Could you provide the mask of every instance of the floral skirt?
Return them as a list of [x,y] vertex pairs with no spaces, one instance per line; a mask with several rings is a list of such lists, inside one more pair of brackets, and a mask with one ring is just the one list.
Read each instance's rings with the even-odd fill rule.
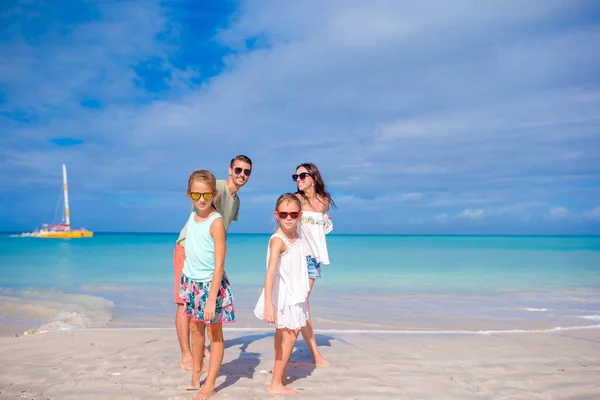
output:
[[216,298],[215,317],[209,321],[204,321],[204,311],[209,294],[212,281],[202,282],[196,282],[191,280],[184,274],[182,273],[179,297],[184,301],[184,314],[192,317],[195,322],[202,322],[209,325],[224,323],[231,323],[235,322],[235,315],[233,305],[234,298],[230,287],[230,283],[226,275],[224,274],[221,282],[221,286]]

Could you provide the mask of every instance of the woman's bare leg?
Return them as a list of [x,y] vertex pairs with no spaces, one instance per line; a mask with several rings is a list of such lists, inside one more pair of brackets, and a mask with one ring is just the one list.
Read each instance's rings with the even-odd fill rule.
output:
[[323,357],[318,349],[315,336],[314,331],[311,320],[309,297],[312,291],[314,284],[315,279],[309,279],[310,291],[307,297],[307,305],[309,313],[309,318],[307,321],[307,325],[301,328],[302,336],[311,352],[316,366],[319,367],[326,367],[330,365]]

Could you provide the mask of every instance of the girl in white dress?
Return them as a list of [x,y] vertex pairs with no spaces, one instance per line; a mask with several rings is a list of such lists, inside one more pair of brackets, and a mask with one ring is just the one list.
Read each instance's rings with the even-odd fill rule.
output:
[[275,215],[279,226],[276,232],[270,237],[267,254],[267,267],[264,288],[254,310],[255,315],[260,319],[268,322],[276,327],[274,342],[275,352],[275,358],[271,383],[268,391],[272,394],[296,394],[294,390],[285,386],[285,366],[289,360],[300,329],[306,325],[308,318],[307,298],[309,291],[309,282],[306,261],[308,250],[306,243],[301,239],[296,232],[298,221],[302,214],[300,201],[295,195],[288,193],[279,197],[276,204]]
[[[292,177],[298,189],[295,195],[300,200],[303,214],[298,224],[299,236],[306,241],[309,247],[309,256],[306,260],[306,266],[308,271],[310,290],[312,291],[315,280],[321,277],[321,265],[330,264],[325,235],[333,230],[333,222],[327,213],[331,205],[335,209],[335,203],[326,189],[319,170],[316,165],[309,163],[303,163],[297,167]],[[301,333],[311,352],[316,366],[326,368],[329,364],[320,352],[317,345],[311,320],[309,319],[305,327],[301,328]],[[308,305],[310,310],[310,304],[307,298]]]

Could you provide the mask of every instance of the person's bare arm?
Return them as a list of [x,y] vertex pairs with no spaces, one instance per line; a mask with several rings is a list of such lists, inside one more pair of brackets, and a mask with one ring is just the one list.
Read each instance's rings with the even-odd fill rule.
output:
[[272,293],[275,275],[279,258],[281,254],[285,251],[286,247],[282,240],[280,238],[274,237],[269,244],[270,254],[265,278],[264,289],[265,296],[264,317],[265,321],[271,323],[275,322],[277,313],[272,301]]
[[217,218],[212,224],[210,228],[210,233],[214,240],[214,257],[215,269],[214,271],[209,294],[205,308],[204,318],[206,322],[215,318],[216,300],[221,287],[221,283],[224,272],[224,263],[226,251],[226,237],[224,224],[222,218]]

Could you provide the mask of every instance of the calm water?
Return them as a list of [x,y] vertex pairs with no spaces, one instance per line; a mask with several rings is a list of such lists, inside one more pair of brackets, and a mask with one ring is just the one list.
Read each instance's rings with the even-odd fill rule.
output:
[[[321,326],[388,329],[477,329],[543,329],[561,326],[600,325],[600,237],[538,237],[329,235],[328,240],[332,264],[324,267],[311,297],[314,317]],[[0,322],[3,328],[0,334],[11,334],[11,330],[45,325],[44,330],[91,326],[170,326],[174,311],[172,300],[172,255],[176,234],[98,234],[92,239],[63,240],[24,238],[0,235]],[[239,326],[261,326],[251,313],[263,283],[268,235],[230,234],[225,267],[234,287]]]

